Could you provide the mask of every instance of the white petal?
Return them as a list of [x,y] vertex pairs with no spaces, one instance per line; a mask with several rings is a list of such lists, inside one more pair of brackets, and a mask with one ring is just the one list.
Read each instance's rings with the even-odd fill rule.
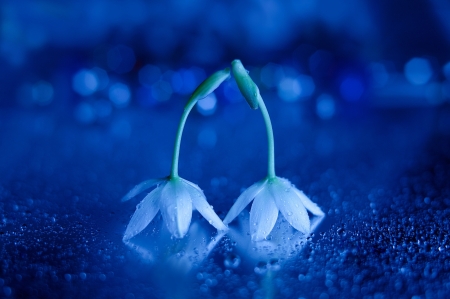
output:
[[141,232],[153,219],[157,213],[159,209],[159,205],[161,197],[161,193],[164,185],[158,187],[147,195],[141,202],[137,205],[136,210],[131,219],[128,225],[123,238],[125,240],[131,239],[134,236]]
[[205,219],[218,230],[226,230],[228,229],[214,211],[207,201],[205,196],[202,190],[196,185],[190,182],[183,180],[186,184],[186,188],[190,195],[192,200],[192,204]]
[[310,200],[303,192],[294,187],[292,187],[292,188],[297,195],[299,197],[305,208],[313,214],[317,216],[322,216],[325,214],[324,213],[318,205]]
[[250,213],[250,230],[251,236],[253,241],[260,241],[266,238],[268,234],[272,231],[278,217],[278,209],[274,201],[272,196],[269,192],[267,186],[255,197]]
[[192,216],[192,205],[191,198],[184,184],[179,179],[168,181],[162,192],[160,207],[163,218],[171,234],[178,238],[183,238],[188,231]]
[[264,180],[256,183],[252,185],[248,188],[240,195],[227,214],[223,222],[226,226],[227,225],[236,218],[249,203],[260,193],[266,183],[266,180]]
[[274,182],[268,184],[269,189],[275,200],[276,205],[283,215],[288,222],[296,229],[305,234],[310,234],[310,222],[309,217],[306,210],[297,194],[294,190],[294,188],[290,182],[286,180],[277,178]]
[[152,187],[160,182],[165,181],[165,179],[149,179],[151,180],[144,181],[137,185],[126,194],[121,200],[123,202],[128,200],[134,197],[140,193]]

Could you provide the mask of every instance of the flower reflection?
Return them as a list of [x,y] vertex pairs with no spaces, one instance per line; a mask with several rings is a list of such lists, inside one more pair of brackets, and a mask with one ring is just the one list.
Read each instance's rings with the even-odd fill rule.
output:
[[[237,223],[230,226],[227,234],[233,244],[236,244],[235,249],[228,254],[234,255],[234,259],[240,258],[243,263],[254,267],[254,272],[261,275],[265,274],[268,270],[275,271],[279,270],[282,263],[301,252],[310,238],[295,229],[283,218],[279,217],[276,221],[274,227],[268,236],[263,241],[254,241],[247,237],[252,232],[250,227],[251,215],[246,210],[239,215]],[[324,219],[323,215],[311,218],[311,233],[314,232]]]
[[150,267],[146,267],[149,281],[156,284],[167,293],[167,297],[172,298],[184,298],[188,297],[191,290],[193,276],[192,274],[211,253],[214,248],[224,236],[224,232],[219,233],[209,225],[200,217],[195,216],[191,224],[185,237],[181,239],[173,237],[171,233],[163,222],[163,217],[157,216],[155,220],[150,224],[144,232],[129,240],[122,240],[127,246],[138,255],[140,261],[150,265]]
[[154,263],[163,264],[166,266],[170,265],[173,270],[179,271],[185,273],[192,269],[193,265],[202,261],[208,256],[211,251],[224,235],[224,232],[216,234],[212,228],[207,228],[205,223],[201,223],[200,219],[194,220],[190,227],[186,238],[181,239],[173,238],[171,234],[159,219],[149,227],[149,235],[142,234],[131,240],[122,240],[126,245],[138,253],[143,260],[148,263]]

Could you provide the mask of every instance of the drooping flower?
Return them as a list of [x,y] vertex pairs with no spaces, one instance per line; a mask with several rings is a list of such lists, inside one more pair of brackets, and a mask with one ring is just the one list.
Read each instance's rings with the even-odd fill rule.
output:
[[306,234],[310,234],[310,222],[307,209],[313,214],[319,216],[325,215],[320,208],[287,180],[276,176],[275,171],[275,160],[273,131],[268,111],[256,85],[246,71],[239,59],[232,62],[232,69],[233,75],[241,92],[252,109],[260,108],[265,123],[268,143],[268,170],[267,177],[263,180],[254,184],[242,193],[230,210],[224,220],[225,225],[230,223],[253,199],[254,201],[250,213],[250,232],[253,240],[258,241],[263,240],[272,230],[278,217],[279,211],[294,228]]
[[197,209],[208,221],[212,225],[219,230],[226,230],[227,228],[213,210],[206,200],[202,190],[196,185],[182,178],[178,174],[178,164],[182,133],[188,116],[197,101],[205,97],[215,90],[222,82],[228,78],[231,71],[227,68],[213,74],[200,84],[198,88],[192,94],[184,109],[177,131],[172,161],[172,165],[170,174],[168,178],[144,181],[133,188],[121,201],[129,200],[138,194],[156,185],[158,186],[151,192],[137,205],[136,210],[129,223],[125,232],[123,239],[128,240],[143,230],[154,218],[160,210],[163,218],[163,219],[172,235],[178,238],[183,238],[188,231],[192,216],[193,209]]
[[128,240],[142,231],[154,218],[159,211],[160,211],[170,233],[177,238],[182,238],[188,231],[192,216],[192,211],[196,209],[209,223],[219,230],[226,230],[226,227],[208,203],[202,190],[196,185],[179,177],[177,178],[169,178],[158,180],[148,180],[138,185],[129,192],[121,201],[125,201],[130,199],[140,193],[156,185],[158,186],[144,198],[137,206],[136,210],[129,223],[125,232],[123,239]]
[[323,216],[324,214],[321,209],[306,196],[303,192],[299,190],[290,182],[286,179],[278,177],[267,178],[252,185],[241,194],[226,216],[223,222],[227,225],[238,216],[247,205],[253,200],[249,218],[251,238],[255,241],[259,241],[265,239],[273,229],[278,217],[279,211],[290,224],[296,229],[305,234],[310,234],[310,221],[307,210],[317,216]]

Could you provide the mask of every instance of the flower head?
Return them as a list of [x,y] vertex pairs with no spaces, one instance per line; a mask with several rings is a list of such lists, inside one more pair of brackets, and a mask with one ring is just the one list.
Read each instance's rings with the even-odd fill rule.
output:
[[172,235],[178,238],[183,238],[188,231],[192,216],[192,210],[197,209],[202,216],[212,225],[219,230],[226,230],[227,228],[220,219],[206,200],[205,196],[201,189],[196,185],[180,177],[155,180],[151,180],[145,181],[133,188],[121,201],[128,200],[147,189],[157,185],[157,187],[152,191],[138,204],[125,232],[123,239],[128,240],[142,231],[154,218],[159,211],[161,211],[162,217]]
[[227,225],[242,212],[243,209],[254,199],[250,213],[250,232],[253,241],[260,241],[266,238],[273,228],[277,220],[279,211],[290,224],[296,229],[305,234],[310,234],[310,222],[307,210],[313,214],[319,216],[325,215],[321,209],[314,203],[301,191],[286,179],[277,177],[267,178],[254,184],[244,191],[239,197],[228,213],[223,222]]

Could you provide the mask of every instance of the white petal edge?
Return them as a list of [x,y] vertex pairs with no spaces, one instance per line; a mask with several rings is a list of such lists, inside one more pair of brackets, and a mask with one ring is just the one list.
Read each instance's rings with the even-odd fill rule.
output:
[[264,188],[254,199],[250,213],[250,218],[249,220],[251,237],[253,241],[259,241],[264,240],[267,236],[272,230],[275,224],[278,217],[278,209],[276,205],[272,196],[267,188]]
[[294,190],[294,188],[290,182],[284,179],[279,179],[277,178],[274,182],[268,185],[270,191],[273,197],[278,208],[288,222],[296,229],[305,234],[309,234],[311,230],[310,226],[310,222],[308,214],[302,202]]
[[163,181],[165,181],[165,179],[151,179],[140,183],[130,190],[121,200],[123,202],[127,201],[144,191]]
[[314,215],[318,216],[322,216],[325,215],[324,213],[318,205],[310,200],[304,193],[304,192],[298,189],[288,180],[284,178],[277,178],[285,184],[291,186],[302,202],[305,208],[309,211]]
[[263,180],[256,183],[255,183],[248,188],[238,197],[236,201],[231,208],[223,221],[224,224],[227,225],[234,220],[251,201],[260,193],[267,181]]
[[221,231],[229,229],[224,225],[222,221],[217,215],[207,201],[205,196],[202,190],[196,185],[188,181],[182,180],[186,183],[186,187],[191,197],[192,201],[193,208],[196,208],[201,215],[213,226],[217,229]]
[[137,205],[136,210],[131,219],[124,234],[123,240],[128,240],[130,239],[142,231],[153,219],[156,215],[159,209],[162,190],[164,186],[160,186],[151,192]]
[[312,213],[312,214],[317,216],[321,216],[325,215],[324,213],[318,205],[310,200],[303,192],[294,187],[293,188],[295,192],[298,196],[306,209]]
[[192,216],[192,204],[191,197],[185,185],[179,180],[172,180],[168,182],[162,191],[160,208],[164,220],[170,233],[177,238],[183,238],[188,231]]

